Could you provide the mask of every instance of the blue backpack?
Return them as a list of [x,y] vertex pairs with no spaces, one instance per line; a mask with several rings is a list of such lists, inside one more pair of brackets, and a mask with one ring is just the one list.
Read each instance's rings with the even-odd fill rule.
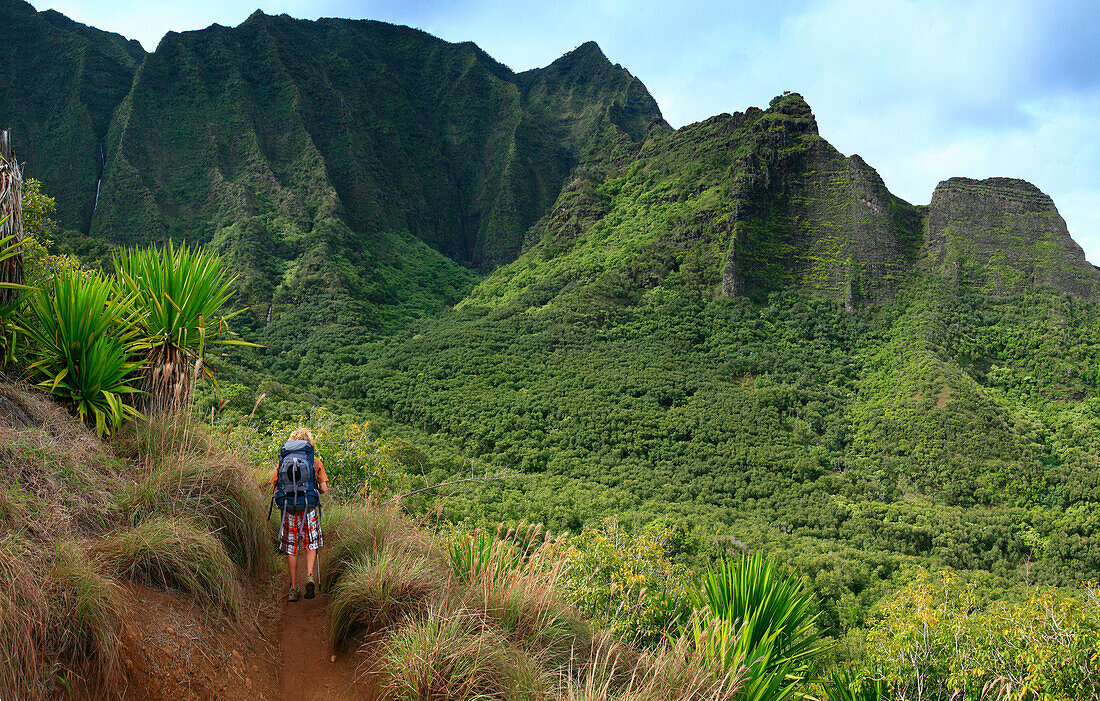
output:
[[291,440],[284,444],[281,450],[273,502],[285,513],[302,513],[317,507],[319,503],[319,492],[316,476],[314,447],[310,442],[303,440]]

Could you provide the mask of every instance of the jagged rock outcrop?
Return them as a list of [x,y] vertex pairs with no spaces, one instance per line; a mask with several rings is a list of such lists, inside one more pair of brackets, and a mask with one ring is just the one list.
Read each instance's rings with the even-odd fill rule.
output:
[[817,124],[809,107],[798,94],[780,96],[752,124],[746,156],[740,157],[733,185],[736,199],[733,232],[722,276],[722,294],[732,296],[792,285],[846,300],[849,306],[862,299],[875,299],[891,293],[894,283],[910,268],[919,244],[919,214],[916,208],[890,194],[878,174],[858,156],[845,157],[818,135]]
[[1095,298],[1100,294],[1100,271],[1086,261],[1083,250],[1071,237],[1053,201],[1032,184],[1022,180],[1006,178],[973,179],[957,177],[938,183],[927,209],[922,265],[967,288],[994,295],[1012,295],[1033,286],[1049,286],[1078,297]]

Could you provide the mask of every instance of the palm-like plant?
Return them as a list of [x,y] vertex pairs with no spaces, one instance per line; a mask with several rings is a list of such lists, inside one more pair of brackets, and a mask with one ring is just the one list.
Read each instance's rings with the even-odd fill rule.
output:
[[133,295],[138,308],[142,313],[142,326],[149,340],[148,365],[141,387],[148,395],[146,408],[153,414],[162,414],[181,406],[189,400],[191,389],[190,373],[193,362],[202,358],[202,372],[213,380],[213,367],[204,357],[207,344],[254,345],[234,338],[226,322],[246,309],[216,316],[233,295],[235,278],[226,276],[218,256],[200,247],[189,248],[185,245],[177,248],[170,242],[165,248],[126,248],[115,253],[114,263],[120,286],[127,294]]
[[118,427],[125,416],[137,414],[136,410],[122,401],[122,396],[138,392],[131,382],[142,364],[138,357],[144,347],[132,296],[119,294],[112,280],[100,274],[71,270],[56,276],[50,288],[36,291],[31,297],[19,325],[31,341],[33,361],[28,368],[44,376],[39,386],[72,402],[80,419],[93,423],[101,436]]
[[836,671],[823,683],[827,701],[882,701],[888,697],[889,691],[889,685],[883,680],[869,679],[850,670],[845,669]]
[[[14,359],[17,336],[14,322],[14,315],[21,298],[16,296],[11,299],[0,299],[0,369],[4,368],[8,363]],[[0,238],[0,265],[18,256],[20,252],[20,247],[27,239],[17,240],[15,234]],[[0,290],[28,290],[33,289],[25,285],[13,282],[0,281]],[[0,229],[2,229],[7,217],[0,220]]]
[[792,697],[808,674],[815,658],[827,648],[815,624],[820,614],[813,596],[800,579],[779,569],[775,562],[758,553],[732,562],[724,560],[716,570],[709,570],[703,579],[701,592],[696,603],[702,615],[693,619],[692,631],[698,646],[705,646],[712,658],[726,666],[745,669],[744,685],[738,695],[738,699],[772,699],[776,701]]

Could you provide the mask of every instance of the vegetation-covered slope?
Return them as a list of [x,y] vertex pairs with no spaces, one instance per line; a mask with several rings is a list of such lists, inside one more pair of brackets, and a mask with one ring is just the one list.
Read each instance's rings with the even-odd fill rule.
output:
[[[448,44],[411,29],[342,20],[306,22],[257,14],[240,26],[169,35],[140,65],[109,126],[107,176],[92,232],[119,242],[171,237],[210,240],[234,267],[253,313],[240,330],[267,349],[238,356],[250,388],[234,387],[247,416],[261,390],[273,397],[254,416],[274,419],[294,401],[333,404],[427,447],[437,477],[470,464],[519,470],[513,482],[479,486],[447,503],[454,519],[532,518],[572,530],[624,512],[640,521],[666,514],[729,531],[751,548],[773,544],[819,578],[817,586],[860,596],[911,559],[1065,584],[1099,572],[1097,427],[1099,311],[1094,300],[1100,273],[1086,262],[1048,198],[1022,181],[947,179],[925,207],[896,199],[862,158],[839,154],[819,133],[810,108],[797,94],[782,94],[769,105],[671,130],[641,83],[586,44],[547,67],[516,75],[469,44]],[[827,623],[839,627],[847,614],[832,607]]]
[[86,234],[94,209],[105,156],[105,140],[115,108],[129,92],[134,73],[146,55],[139,43],[77,23],[54,11],[36,12],[32,6],[20,0],[4,0],[0,5],[0,119],[15,132],[17,154],[30,176],[48,183],[50,194],[58,199],[60,224]]

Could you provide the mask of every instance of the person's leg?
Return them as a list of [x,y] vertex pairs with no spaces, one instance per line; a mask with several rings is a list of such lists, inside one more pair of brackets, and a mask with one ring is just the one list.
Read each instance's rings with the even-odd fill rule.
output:
[[308,577],[313,575],[316,560],[317,550],[313,549],[307,549],[306,554],[306,567]]
[[[296,587],[298,555],[294,554],[288,554],[288,567],[289,571],[291,588]],[[313,554],[313,551],[307,551],[307,562],[309,562],[309,554]]]

